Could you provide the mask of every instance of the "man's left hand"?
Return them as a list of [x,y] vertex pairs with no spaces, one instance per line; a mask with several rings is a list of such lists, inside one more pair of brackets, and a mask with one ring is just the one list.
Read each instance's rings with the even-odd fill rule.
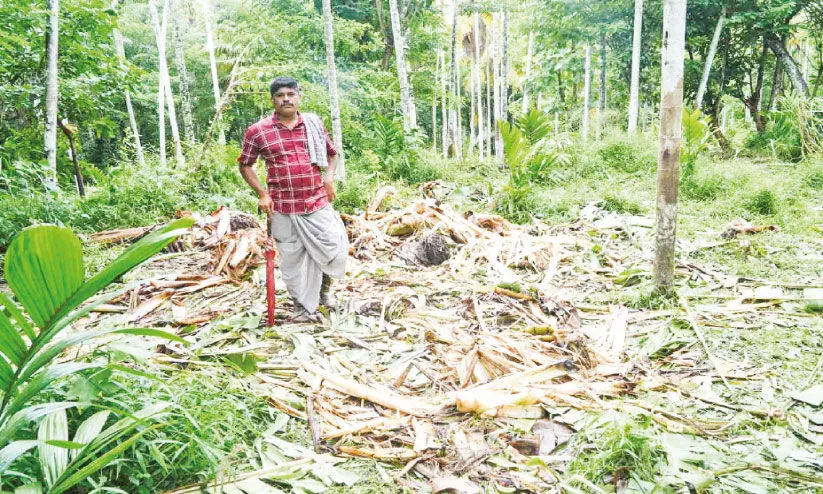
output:
[[336,195],[335,187],[333,178],[324,178],[324,185],[330,202],[335,199]]

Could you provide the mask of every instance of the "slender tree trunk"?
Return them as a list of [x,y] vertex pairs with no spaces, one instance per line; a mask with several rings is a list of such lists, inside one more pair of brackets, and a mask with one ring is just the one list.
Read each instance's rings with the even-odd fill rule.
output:
[[155,33],[159,57],[159,72],[161,89],[164,93],[165,102],[167,107],[173,142],[175,147],[175,157],[178,165],[184,165],[185,161],[183,156],[182,149],[177,122],[175,108],[166,58],[165,43],[166,32],[168,23],[168,10],[169,12],[168,0],[164,0],[163,10],[162,25],[159,20],[156,5],[154,0],[149,0],[149,6]]
[[404,130],[408,133],[417,126],[416,121],[416,111],[412,95],[412,91],[406,70],[404,36],[403,36],[397,0],[389,0],[391,22],[395,51],[397,69],[400,88],[401,106],[403,117]]
[[210,0],[202,0],[202,6],[204,14],[204,22],[206,38],[206,46],[209,56],[209,62],[211,75],[214,100],[215,116],[218,119],[216,123],[219,131],[218,143],[223,147],[226,143],[225,133],[222,122],[221,99],[215,52],[214,35],[212,28],[212,24],[211,11],[209,3]]
[[44,149],[49,174],[47,181],[56,186],[57,178],[56,139],[58,95],[58,64],[59,12],[59,0],[48,0],[49,14],[48,29],[46,39],[47,52],[46,89],[46,107],[44,141]]
[[503,56],[502,23],[500,13],[494,13],[492,22],[493,24],[493,34],[494,56],[493,62],[494,72],[494,119],[495,153],[496,160],[499,165],[504,165],[504,152],[502,136],[500,125],[503,119],[503,111],[504,101],[502,76],[503,68]]
[[456,106],[457,102],[457,29],[458,5],[456,0],[452,4],[452,20],[450,46],[449,95],[449,115],[451,135],[450,138],[450,145],[452,149],[452,156],[459,159],[461,158],[460,148],[461,144],[458,140],[459,134],[459,118]]
[[440,54],[438,51],[436,58],[436,64],[434,74],[435,87],[432,91],[432,106],[431,110],[432,116],[432,152],[437,153],[437,141],[438,137],[437,128],[437,91],[436,87],[438,83],[440,75]]
[[506,122],[508,122],[509,84],[508,76],[510,71],[508,52],[508,18],[507,11],[503,9],[502,16],[502,71],[501,78],[502,90],[501,88],[502,98],[501,119]]
[[783,77],[782,70],[782,65],[778,59],[776,59],[772,85],[770,93],[769,111],[775,111],[777,107],[777,100],[782,90],[782,81]]
[[484,147],[486,146],[484,129],[485,123],[483,111],[483,93],[481,81],[480,46],[481,39],[479,12],[474,12],[473,17],[474,45],[474,69],[476,92],[476,100],[475,104],[477,109],[478,150],[479,158],[484,160]]
[[803,51],[802,72],[802,76],[804,80],[808,83],[809,77],[810,45],[807,38],[803,44]]
[[441,50],[437,53],[439,54],[441,71],[440,75],[441,77],[441,114],[442,140],[441,144],[443,157],[448,159],[449,155],[449,114],[447,102],[447,94],[448,89],[447,82],[447,73],[445,69],[445,53]]
[[[135,149],[137,161],[141,168],[145,167],[145,161],[140,136],[139,129],[133,108],[131,98],[130,92],[127,88],[124,95],[125,102],[132,132],[135,143]],[[121,70],[125,73],[127,70],[125,61],[126,61],[122,35],[116,27],[113,31],[113,35],[116,53],[117,54]],[[112,5],[112,10],[117,10],[117,0],[113,0]]]
[[757,132],[763,132],[765,129],[765,122],[761,114],[762,102],[762,92],[765,66],[767,57],[767,47],[765,41],[762,47],[762,49],[757,71],[755,87],[747,105],[754,120]]
[[786,49],[784,40],[776,35],[770,35],[766,40],[769,47],[780,61],[789,77],[796,92],[804,96],[808,96],[809,92],[807,84],[794,59]]
[[191,99],[188,78],[188,72],[185,59],[185,53],[183,47],[182,35],[180,26],[182,14],[179,7],[182,0],[172,0],[170,7],[174,15],[172,26],[172,37],[174,45],[175,63],[179,79],[179,84],[181,99],[182,116],[185,139],[188,143],[195,141]]
[[338,99],[338,86],[335,59],[333,27],[333,19],[330,0],[323,0],[322,4],[324,20],[324,39],[326,50],[331,120],[333,141],[339,157],[338,165],[335,171],[336,176],[340,181],[345,181],[346,175],[343,147],[342,131],[339,100]]
[[523,92],[521,112],[524,114],[528,113],[529,107],[528,86],[531,74],[531,69],[534,45],[534,31],[530,31],[527,52],[526,66],[522,92]]
[[490,157],[492,154],[493,124],[493,115],[494,111],[492,101],[492,68],[487,64],[485,68],[486,80],[486,154]]
[[637,129],[639,107],[640,58],[641,52],[642,27],[643,9],[643,0],[635,0],[634,26],[633,35],[632,61],[631,70],[630,96],[628,114],[628,134],[635,134]]
[[683,83],[685,44],[686,0],[664,0],[661,89],[660,126],[657,183],[657,202],[656,248],[654,266],[655,284],[660,291],[672,291],[674,273],[678,195],[678,175],[680,160],[680,148],[682,136],[682,119]]
[[599,91],[598,110],[597,135],[598,141],[602,136],[602,131],[605,124],[606,99],[607,95],[606,85],[607,83],[606,73],[607,69],[607,49],[605,37],[601,42],[600,65],[601,63],[600,84]]
[[697,92],[695,105],[697,109],[701,109],[711,70],[711,68],[716,52],[725,19],[726,9],[724,6],[717,23],[709,49],[701,79]]
[[584,141],[588,141],[589,125],[589,107],[591,71],[591,47],[587,44],[585,48],[585,69],[584,80],[583,111],[581,127],[581,136]]
[[456,149],[456,155],[459,160],[463,160],[463,134],[464,136],[463,126],[462,109],[463,111],[462,90],[461,57],[463,51],[462,46],[456,53],[454,90],[455,102],[455,119],[456,123],[455,127],[456,133],[455,137]]
[[469,84],[470,90],[470,103],[469,122],[470,138],[469,153],[476,151],[475,147],[477,146],[476,117],[476,107],[475,103],[476,99],[475,83],[475,67],[472,61],[473,57],[469,60],[470,64]]
[[555,138],[556,140],[559,136],[559,112],[555,111],[554,116],[554,132]]

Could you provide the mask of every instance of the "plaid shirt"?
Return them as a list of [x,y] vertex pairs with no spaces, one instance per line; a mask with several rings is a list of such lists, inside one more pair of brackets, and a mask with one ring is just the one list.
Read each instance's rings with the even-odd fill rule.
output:
[[[254,165],[258,156],[262,156],[267,167],[267,181],[269,192],[275,204],[276,211],[282,214],[305,214],[314,212],[330,204],[319,167],[311,163],[307,148],[306,126],[298,112],[297,124],[291,129],[280,123],[276,113],[257,122],[247,129],[238,163],[249,166]],[[326,131],[326,143],[329,159],[337,153]]]

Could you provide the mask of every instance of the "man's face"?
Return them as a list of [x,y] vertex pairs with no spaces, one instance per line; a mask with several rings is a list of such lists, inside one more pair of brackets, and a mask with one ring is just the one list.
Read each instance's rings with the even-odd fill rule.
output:
[[300,96],[299,89],[286,87],[282,87],[277,90],[272,97],[272,102],[277,113],[283,117],[292,117],[299,109]]

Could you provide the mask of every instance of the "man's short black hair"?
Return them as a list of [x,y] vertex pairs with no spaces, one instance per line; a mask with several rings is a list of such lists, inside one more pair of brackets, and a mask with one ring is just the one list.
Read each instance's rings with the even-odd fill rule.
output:
[[299,89],[298,81],[290,77],[280,76],[274,79],[271,83],[270,88],[270,95],[273,96],[280,89],[286,87],[286,88]]

